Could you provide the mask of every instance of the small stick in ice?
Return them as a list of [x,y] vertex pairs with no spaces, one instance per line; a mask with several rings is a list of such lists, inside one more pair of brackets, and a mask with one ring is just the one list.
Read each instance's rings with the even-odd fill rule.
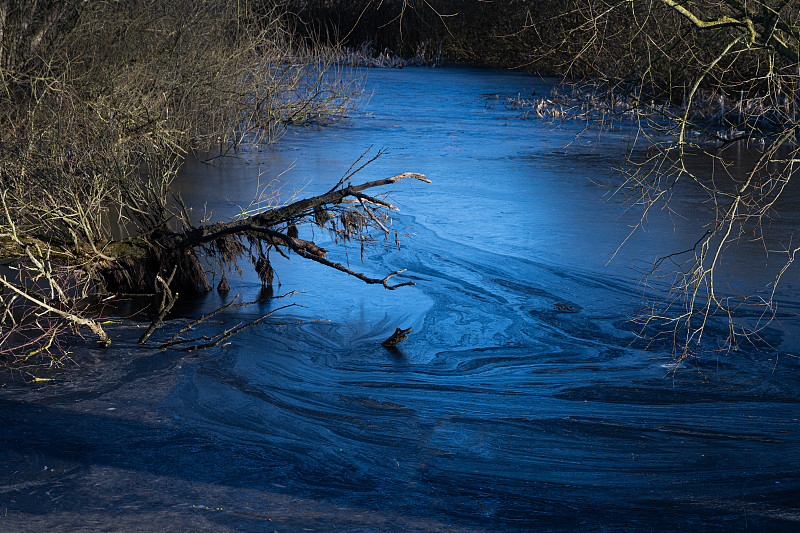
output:
[[409,327],[411,328],[405,329],[397,328],[395,332],[387,339],[380,344],[386,347],[393,347],[400,343],[408,338],[408,334],[412,331],[413,327]]

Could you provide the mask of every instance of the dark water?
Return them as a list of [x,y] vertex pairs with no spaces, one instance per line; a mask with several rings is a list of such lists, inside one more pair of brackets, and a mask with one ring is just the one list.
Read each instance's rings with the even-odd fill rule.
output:
[[[555,129],[503,108],[502,98],[524,92],[548,93],[548,82],[523,75],[450,68],[371,71],[369,114],[322,130],[291,131],[275,148],[188,166],[177,184],[195,213],[226,217],[248,203],[257,186],[282,172],[283,194],[309,194],[328,189],[371,144],[389,151],[360,174],[365,181],[406,171],[424,172],[434,183],[400,183],[393,200],[403,208],[396,224],[408,233],[401,250],[371,251],[360,264],[358,250],[350,250],[351,266],[377,277],[400,268],[418,285],[388,292],[295,258],[277,265],[282,291],[305,290],[275,321],[324,318],[328,321],[248,329],[225,347],[198,359],[182,360],[176,351],[144,353],[119,342],[119,373],[98,375],[99,393],[68,385],[28,402],[8,400],[3,406],[4,504],[15,528],[34,527],[54,516],[63,524],[106,530],[121,522],[129,529],[262,531],[549,530],[800,530],[800,401],[797,358],[748,348],[691,362],[672,374],[670,346],[636,343],[627,318],[636,312],[643,292],[637,272],[656,256],[692,245],[707,214],[698,194],[688,189],[676,195],[676,208],[684,218],[656,213],[609,265],[608,261],[637,218],[591,183],[610,178],[610,167],[621,162],[630,136],[624,129],[569,145],[579,124]],[[787,277],[780,320],[763,334],[788,354],[798,354],[797,278]],[[742,245],[738,261],[723,274],[731,289],[763,286],[766,267],[756,247]],[[379,345],[396,327],[414,327],[412,335],[393,352]],[[233,287],[249,300],[258,296],[259,283],[247,272]],[[224,316],[222,327],[262,314],[273,303]],[[789,235],[797,221],[775,221],[778,235]],[[220,304],[214,293],[197,305],[201,310]],[[724,334],[724,324],[711,323],[709,335]],[[325,235],[315,235],[316,243],[333,250]]]

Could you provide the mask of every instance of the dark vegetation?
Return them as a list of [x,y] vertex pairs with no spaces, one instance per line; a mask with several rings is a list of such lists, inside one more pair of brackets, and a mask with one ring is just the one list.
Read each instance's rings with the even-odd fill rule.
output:
[[[603,113],[576,113],[589,127],[613,119],[626,120],[642,129],[633,159],[623,168],[616,192],[641,209],[643,221],[651,209],[667,207],[672,189],[685,180],[706,192],[715,222],[699,229],[694,247],[656,262],[650,275],[671,277],[663,294],[641,317],[645,331],[669,331],[681,359],[706,347],[705,324],[712,315],[724,315],[730,326],[727,338],[714,340],[715,348],[730,349],[743,339],[754,339],[776,311],[771,291],[799,251],[788,243],[773,253],[786,254],[785,268],[771,274],[773,283],[760,295],[720,294],[713,274],[739,238],[762,238],[797,167],[800,93],[800,9],[788,0],[716,0],[709,2],[594,0],[521,0],[457,2],[449,0],[295,0],[291,2],[206,0],[185,4],[161,0],[0,2],[0,242],[3,257],[16,259],[1,272],[2,352],[12,358],[50,351],[65,331],[88,328],[103,344],[109,341],[87,299],[142,292],[161,294],[161,319],[176,294],[209,289],[204,269],[208,262],[226,268],[248,258],[266,285],[272,280],[269,252],[297,254],[387,287],[389,278],[371,278],[327,259],[326,251],[299,237],[298,226],[310,223],[366,245],[392,241],[386,201],[351,186],[349,173],[326,195],[284,207],[265,190],[239,220],[195,228],[169,185],[188,151],[216,146],[224,152],[244,143],[271,142],[288,124],[325,123],[348,113],[357,84],[341,72],[341,58],[320,50],[354,49],[416,57],[428,62],[455,61],[560,75],[571,84],[559,96],[514,104],[553,117],[551,106],[589,105]],[[728,173],[727,146],[756,140],[762,147],[757,162],[743,175]],[[720,161],[714,176],[693,174],[685,161],[698,152]],[[737,313],[753,305],[760,308],[761,321],[743,323]],[[381,179],[364,187],[389,184]]]
[[474,65],[513,68],[526,63],[531,39],[535,35],[525,29],[529,19],[529,7],[517,2],[480,2],[396,0],[385,1],[363,0],[348,2],[337,0],[308,0],[296,2],[298,14],[305,23],[303,27],[306,34],[319,36],[329,44],[338,44],[358,49],[367,44],[375,53],[387,52],[405,58],[418,57],[432,60],[438,56],[444,61],[469,63]]

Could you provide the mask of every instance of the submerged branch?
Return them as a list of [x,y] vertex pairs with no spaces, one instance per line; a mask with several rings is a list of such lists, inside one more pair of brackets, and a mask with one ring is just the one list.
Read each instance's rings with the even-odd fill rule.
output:
[[145,344],[147,340],[157,327],[163,324],[163,320],[172,308],[178,297],[178,293],[173,293],[170,287],[178,266],[174,265],[168,280],[164,280],[160,275],[156,276],[156,282],[161,285],[162,299],[159,309],[156,316],[152,321],[146,332],[142,335],[138,342],[140,345]]

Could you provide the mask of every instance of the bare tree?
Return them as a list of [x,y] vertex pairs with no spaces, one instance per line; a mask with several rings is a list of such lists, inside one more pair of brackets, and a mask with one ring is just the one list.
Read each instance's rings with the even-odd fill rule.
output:
[[[579,110],[580,99],[590,99],[603,113],[572,112],[571,116],[601,120],[617,119],[638,122],[641,131],[616,193],[641,210],[641,225],[652,211],[670,208],[674,189],[686,181],[706,195],[713,222],[698,228],[694,246],[657,259],[647,277],[662,295],[651,302],[639,318],[646,333],[670,333],[678,362],[709,350],[730,350],[743,340],[761,342],[759,334],[776,316],[775,289],[800,249],[789,241],[777,249],[769,234],[769,218],[776,213],[800,162],[798,146],[800,90],[800,10],[789,0],[719,0],[708,2],[661,0],[634,2],[611,0],[575,0],[562,3],[558,46],[572,51],[564,71],[594,78],[593,86],[580,88],[563,98]],[[721,286],[717,275],[722,265],[736,253],[734,245],[742,239],[760,239],[767,255],[784,255],[784,265],[763,281],[767,290],[756,294],[733,294]],[[759,152],[743,175],[730,172],[729,148],[737,143]],[[727,335],[710,339],[708,322],[717,315],[727,323]],[[690,163],[699,153],[716,161],[712,171],[699,172]],[[552,55],[551,48],[543,48],[534,58],[539,61]]]

